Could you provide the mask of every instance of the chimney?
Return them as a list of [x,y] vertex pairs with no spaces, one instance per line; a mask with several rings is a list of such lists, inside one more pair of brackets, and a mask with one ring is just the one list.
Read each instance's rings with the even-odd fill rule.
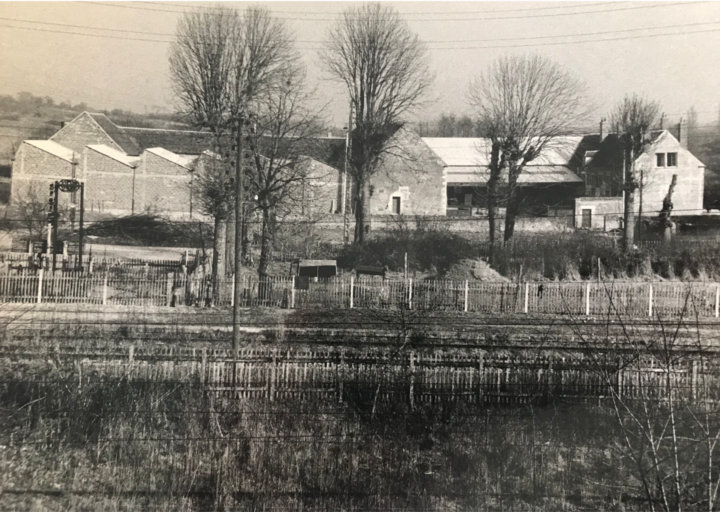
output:
[[687,149],[688,145],[688,136],[687,123],[685,119],[681,118],[681,119],[678,125],[678,136],[677,138],[682,148]]
[[661,115],[659,125],[659,129],[662,130],[664,129],[664,123],[665,115],[664,111]]
[[64,128],[66,123],[64,122],[66,121],[61,121],[60,123],[60,127],[61,129]]
[[607,134],[606,135],[604,124],[605,126],[606,118],[602,117],[600,121],[600,132],[599,130],[600,141],[602,142]]

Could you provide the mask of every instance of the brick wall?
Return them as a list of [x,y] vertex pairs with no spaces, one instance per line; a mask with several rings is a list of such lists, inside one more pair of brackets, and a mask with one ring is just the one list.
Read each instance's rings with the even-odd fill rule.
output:
[[[37,195],[45,202],[49,197],[49,184],[57,180],[72,178],[72,164],[60,158],[24,142],[17,151],[13,165],[11,188],[11,197],[22,197],[26,198],[30,195]],[[69,194],[60,194],[60,204],[62,205],[69,202]]]
[[89,114],[83,113],[67,124],[54,135],[50,139],[78,153],[82,153],[85,147],[89,145],[102,144],[121,151],[122,150],[100,127],[92,118]]
[[84,159],[86,182],[86,190],[85,203],[87,211],[125,214],[129,214],[132,210],[133,184],[133,168],[90,148],[86,148]]
[[446,197],[445,182],[443,174],[443,163],[418,135],[402,129],[392,143],[397,149],[392,154],[386,155],[378,170],[371,179],[370,184],[372,191],[369,202],[371,216],[393,215],[393,198],[399,198],[401,215],[445,215]]
[[189,217],[190,209],[190,185],[191,172],[186,168],[146,150],[142,155],[136,178],[136,211],[148,211],[166,214],[179,218]]

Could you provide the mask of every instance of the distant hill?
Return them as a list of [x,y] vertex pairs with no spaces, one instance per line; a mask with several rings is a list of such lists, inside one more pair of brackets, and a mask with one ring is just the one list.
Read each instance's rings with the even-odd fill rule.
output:
[[21,92],[14,96],[8,95],[0,95],[0,166],[9,165],[20,142],[29,139],[47,139],[59,129],[63,121],[68,122],[83,111],[106,113],[117,125],[153,128],[173,128],[180,129],[188,127],[176,114],[138,114],[120,109],[106,110],[95,109],[84,103],[73,105],[67,102],[57,103],[50,96],[41,97],[25,92]]

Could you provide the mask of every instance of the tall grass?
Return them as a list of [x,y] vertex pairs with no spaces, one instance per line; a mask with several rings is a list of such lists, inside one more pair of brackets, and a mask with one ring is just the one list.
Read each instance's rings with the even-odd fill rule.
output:
[[[124,379],[81,380],[74,370],[49,361],[11,370],[4,368],[1,375],[0,462],[4,488],[15,492],[0,494],[0,509],[29,508],[41,500],[46,509],[111,508],[115,510],[393,510],[620,510],[618,502],[639,503],[625,484],[624,461],[608,449],[617,433],[612,418],[596,406],[552,404],[546,407],[484,407],[459,401],[409,405],[405,402],[373,403],[374,390],[357,386],[347,391],[343,404],[305,398],[283,402],[219,399],[205,393],[200,383],[130,382]],[[51,496],[52,491],[64,491],[61,496]]]
[[[497,244],[494,248],[492,266],[502,274],[513,279],[540,280],[618,279],[647,278],[714,280],[720,279],[720,254],[717,243],[684,243],[680,238],[672,243],[636,248],[630,251],[624,251],[619,241],[611,238],[589,233],[578,232],[570,235],[553,237],[521,238],[506,244]],[[490,254],[488,244],[480,246],[479,255],[487,258]]]

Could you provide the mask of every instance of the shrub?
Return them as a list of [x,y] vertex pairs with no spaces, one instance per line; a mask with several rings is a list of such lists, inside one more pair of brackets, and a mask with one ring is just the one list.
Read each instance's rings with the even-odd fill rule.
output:
[[423,229],[411,230],[400,227],[371,239],[362,244],[353,244],[344,248],[338,257],[338,266],[344,269],[352,269],[359,265],[376,266],[385,266],[392,271],[400,271],[404,269],[405,254],[407,254],[409,270],[444,273],[454,264],[464,259],[477,257],[477,250],[470,241],[460,235],[439,229]]

